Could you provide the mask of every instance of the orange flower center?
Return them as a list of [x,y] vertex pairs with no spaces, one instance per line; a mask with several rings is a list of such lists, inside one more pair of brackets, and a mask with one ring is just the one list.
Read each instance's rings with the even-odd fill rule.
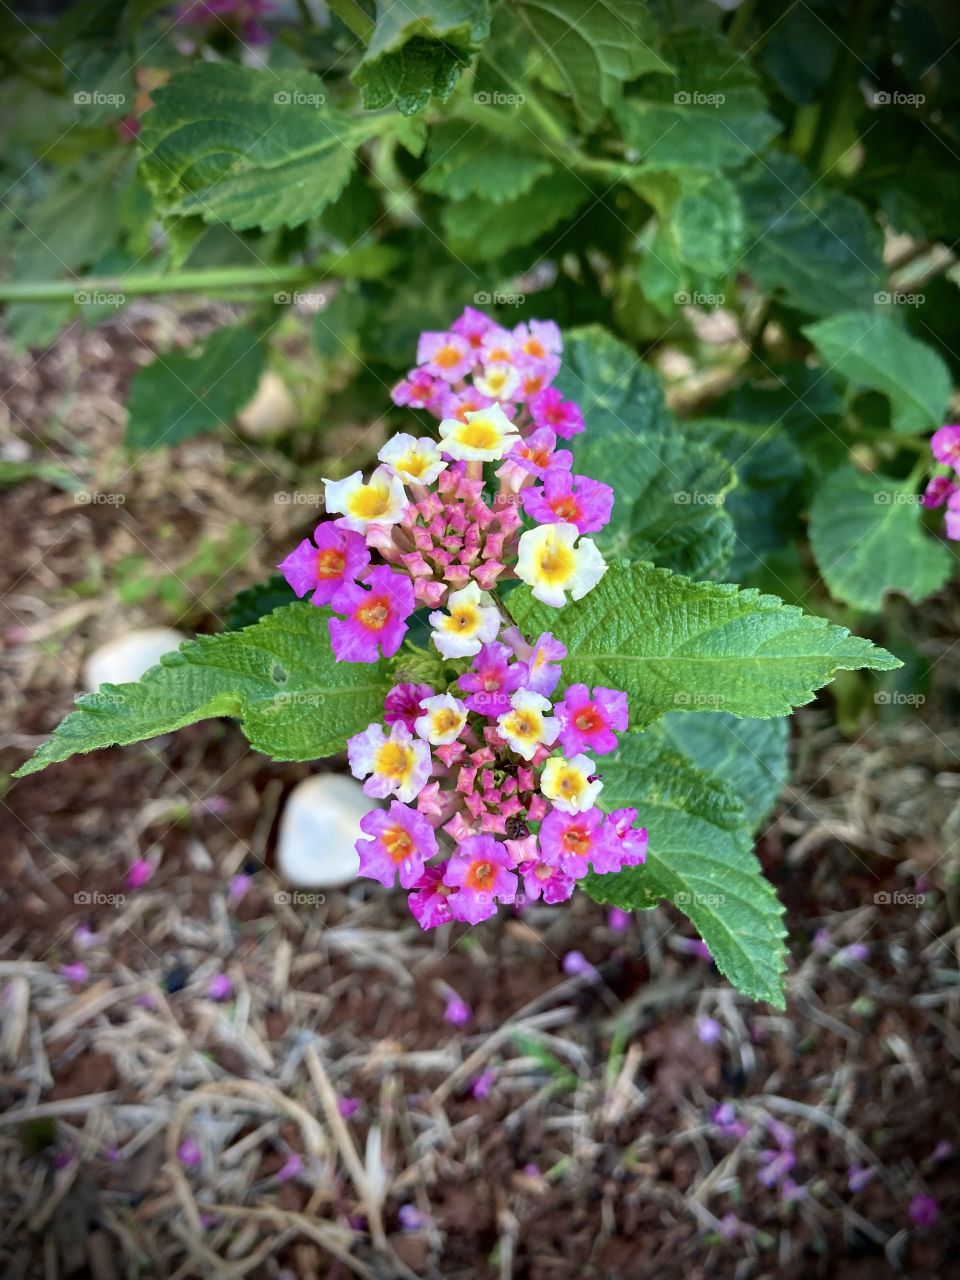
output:
[[484,860],[479,860],[472,863],[467,874],[467,883],[470,888],[480,891],[488,890],[493,881],[495,873],[493,864]]
[[531,396],[543,388],[543,379],[542,375],[535,375],[524,378],[523,386],[524,392],[527,396]]
[[545,467],[549,464],[550,458],[550,450],[544,447],[544,448],[524,450],[524,455],[534,464],[541,467]]
[[541,358],[546,355],[546,351],[543,345],[538,338],[531,336],[526,341],[523,346],[524,353],[535,358]]
[[398,864],[402,862],[414,852],[414,844],[408,832],[400,824],[385,830],[381,838],[385,850],[391,861]]
[[585,827],[569,827],[561,838],[561,843],[565,851],[576,856],[584,856],[589,852],[591,843],[589,833]]
[[603,720],[596,708],[591,705],[583,709],[575,716],[574,724],[577,729],[585,733],[597,731],[603,727]]
[[434,363],[442,368],[449,369],[455,367],[459,362],[461,358],[461,353],[457,348],[451,345],[447,345],[439,349],[434,358]]
[[345,554],[340,550],[333,548],[320,550],[317,556],[316,565],[316,575],[320,580],[337,578],[343,575],[345,564]]
[[356,615],[357,620],[368,630],[379,631],[384,627],[390,615],[390,610],[386,597],[377,597],[358,609]]
[[580,515],[580,508],[578,503],[574,497],[563,497],[555,500],[550,504],[551,508],[554,512],[562,521],[571,522],[575,522],[576,518]]

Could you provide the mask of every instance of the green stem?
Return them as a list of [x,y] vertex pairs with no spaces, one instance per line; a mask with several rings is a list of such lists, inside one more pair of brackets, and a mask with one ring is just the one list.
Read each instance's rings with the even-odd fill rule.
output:
[[862,46],[869,31],[873,0],[859,0],[849,27],[849,38],[840,41],[829,79],[826,94],[820,108],[814,133],[807,159],[810,169],[819,174],[836,118],[850,91],[853,78],[851,74],[855,63],[859,62],[858,51]]
[[727,38],[731,44],[737,46],[741,44],[755,7],[757,0],[742,0],[735,13],[727,32]]
[[80,279],[49,281],[0,282],[0,303],[72,301],[78,293],[107,293],[142,296],[154,294],[189,293],[215,293],[223,290],[254,286],[271,286],[275,288],[324,278],[329,273],[324,265],[316,264],[309,266],[299,264],[274,267],[241,267],[186,271],[164,274],[134,274],[112,277],[91,277]]
[[375,24],[355,0],[327,0],[329,8],[344,24],[355,35],[368,46]]

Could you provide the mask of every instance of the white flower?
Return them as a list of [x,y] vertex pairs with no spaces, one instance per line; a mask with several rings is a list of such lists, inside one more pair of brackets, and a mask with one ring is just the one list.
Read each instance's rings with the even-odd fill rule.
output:
[[432,484],[449,465],[442,457],[435,441],[428,437],[418,438],[401,433],[392,437],[379,451],[378,457],[381,462],[388,465],[404,483],[423,485]]
[[531,761],[539,745],[552,746],[560,734],[560,720],[543,714],[551,709],[550,701],[541,695],[521,688],[510,697],[511,710],[497,717],[497,728],[511,748],[526,760]]
[[496,639],[500,625],[500,615],[496,606],[488,606],[489,597],[482,593],[477,583],[472,581],[465,587],[449,595],[447,602],[447,612],[437,611],[429,615],[435,644],[442,656],[448,659],[472,656],[479,652],[482,645]]
[[512,400],[516,391],[520,384],[520,375],[510,364],[494,364],[485,369],[482,375],[474,375],[473,383],[477,391],[493,400]]
[[519,541],[516,571],[519,578],[530,586],[534,597],[552,607],[562,607],[566,602],[566,591],[577,601],[594,587],[606,571],[607,565],[592,539],[580,536],[577,527],[569,523],[541,525],[522,534]]
[[552,801],[555,807],[567,813],[580,813],[593,807],[603,785],[600,779],[589,780],[595,768],[594,762],[584,754],[578,754],[569,760],[559,757],[552,757],[546,761],[540,779],[540,788],[543,795]]
[[519,432],[497,403],[487,408],[465,413],[463,422],[456,418],[449,418],[441,421],[439,429],[443,442],[441,447],[444,453],[457,460],[472,461],[493,461],[502,459],[520,440]]
[[372,474],[369,483],[364,483],[362,472],[358,471],[341,481],[323,480],[327,513],[342,513],[341,518],[335,522],[341,527],[364,533],[372,525],[388,525],[396,523],[401,519],[408,503],[401,481],[388,466],[380,466]]
[[415,721],[415,729],[419,736],[434,746],[448,745],[457,739],[467,720],[467,709],[464,703],[449,693],[445,693],[424,699],[419,703],[426,713]]

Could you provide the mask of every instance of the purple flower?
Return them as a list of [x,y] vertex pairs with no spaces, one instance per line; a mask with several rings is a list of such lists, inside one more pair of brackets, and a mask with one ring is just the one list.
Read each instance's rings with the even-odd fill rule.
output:
[[573,894],[576,882],[572,876],[564,873],[558,866],[552,866],[541,860],[534,859],[522,863],[520,867],[526,897],[533,902],[542,898],[545,903],[552,905],[569,899]]
[[610,930],[616,932],[624,932],[628,929],[631,922],[631,918],[630,913],[617,907],[611,907],[608,912],[607,917],[607,925]]
[[542,480],[549,472],[558,471],[568,472],[572,469],[573,455],[569,450],[556,450],[557,434],[548,427],[539,427],[514,446],[507,460],[511,464],[515,464],[525,473]]
[[537,427],[549,427],[558,437],[569,439],[584,430],[584,422],[582,414],[575,402],[564,400],[559,391],[552,387],[547,387],[529,400],[528,407]]
[[483,645],[473,659],[471,671],[460,676],[459,681],[460,688],[471,695],[464,700],[467,708],[482,715],[494,718],[510,712],[510,696],[520,688],[524,674],[524,668],[518,663],[510,663],[511,651],[505,644],[495,641]]
[[363,536],[357,532],[341,528],[332,522],[326,522],[316,526],[313,543],[305,538],[278,566],[294,592],[301,598],[312,590],[311,603],[318,606],[332,604],[336,607],[337,598],[344,586],[353,583],[370,562],[370,554]]
[[424,815],[394,799],[388,810],[376,809],[366,814],[360,823],[360,829],[369,839],[357,839],[355,847],[360,859],[360,874],[375,879],[388,888],[394,887],[398,876],[401,886],[411,889],[422,876],[425,862],[437,853],[438,847],[434,830]]
[[207,996],[214,1001],[221,1002],[229,1000],[233,994],[233,985],[229,976],[223,972],[214,974],[210,979],[207,988]]
[[567,687],[562,701],[555,706],[555,714],[561,723],[560,743],[566,756],[573,756],[582,751],[604,754],[614,751],[617,746],[617,732],[625,732],[628,722],[627,693],[598,686],[591,692],[586,684],[574,684]]
[[599,977],[597,970],[580,951],[574,950],[568,952],[563,956],[562,965],[564,973],[570,976],[583,976],[593,978]]
[[344,1119],[348,1119],[357,1113],[360,1107],[360,1100],[354,1097],[340,1096],[338,1099],[338,1109],[339,1113]]
[[941,1139],[936,1145],[931,1155],[930,1159],[935,1162],[940,1162],[949,1159],[953,1154],[954,1148],[952,1143],[945,1139]]
[[637,811],[633,808],[624,808],[611,811],[607,817],[608,828],[620,843],[619,857],[621,866],[639,865],[645,862],[648,842],[648,834],[646,829],[633,827],[637,817]]
[[724,1136],[735,1138],[739,1140],[747,1136],[749,1128],[745,1122],[737,1118],[736,1111],[732,1103],[727,1102],[717,1105],[711,1114],[711,1121],[719,1127]]
[[697,1019],[697,1031],[698,1037],[703,1044],[707,1045],[715,1043],[720,1039],[722,1032],[722,1028],[719,1022],[712,1018],[707,1016],[702,1016]]
[[758,1178],[765,1187],[772,1188],[785,1180],[797,1161],[793,1151],[767,1149],[759,1152],[759,1157],[763,1167],[758,1171]]
[[384,722],[389,725],[398,722],[403,723],[412,735],[414,731],[415,721],[422,715],[421,702],[435,694],[435,690],[427,684],[402,683],[393,687],[386,696],[384,704]]
[[499,330],[500,328],[492,318],[474,308],[468,306],[451,326],[451,332],[455,333],[464,338],[475,351],[479,351],[486,336]]
[[437,382],[430,373],[423,369],[414,369],[392,389],[391,398],[396,405],[422,409],[432,409],[445,389],[445,384]]
[[452,921],[453,917],[449,902],[452,891],[444,882],[447,861],[425,867],[422,875],[413,887],[414,891],[409,894],[408,903],[411,912],[423,930],[434,928]]
[[406,1204],[400,1207],[398,1215],[402,1227],[405,1232],[414,1232],[428,1225],[431,1220],[430,1215],[418,1209],[413,1204]]
[[485,1100],[489,1095],[496,1080],[496,1071],[492,1068],[488,1067],[477,1076],[471,1083],[471,1092],[473,1097],[478,1100]]
[[88,977],[88,970],[86,965],[80,962],[61,965],[59,972],[61,976],[69,982],[73,984],[81,984],[87,981]]
[[[916,1227],[927,1228],[932,1227],[936,1222],[939,1216],[939,1204],[934,1197],[923,1194],[917,1194],[911,1200],[908,1207],[908,1214],[911,1221]],[[954,429],[960,431],[960,427]]]
[[923,505],[928,508],[937,508],[943,505],[956,490],[957,486],[953,479],[944,475],[935,475],[929,480],[923,496]]
[[856,942],[843,947],[834,958],[835,963],[842,966],[865,962],[869,958],[870,950],[868,943]]
[[202,1156],[199,1147],[193,1138],[187,1137],[180,1144],[177,1150],[177,1156],[182,1165],[188,1167],[194,1167],[201,1163]]
[[144,887],[154,875],[154,868],[146,858],[141,858],[134,861],[127,870],[125,881],[127,887],[134,890]]
[[100,935],[96,934],[86,922],[82,922],[76,926],[73,936],[73,945],[78,950],[85,950],[94,945],[100,941]]
[[960,489],[956,489],[949,496],[947,502],[947,509],[945,515],[945,531],[949,540],[960,540]]
[[364,585],[353,583],[343,586],[338,594],[335,606],[338,611],[346,613],[346,618],[331,617],[328,623],[334,655],[338,661],[377,662],[380,656],[391,657],[398,651],[407,630],[406,619],[414,612],[416,605],[412,583],[408,577],[385,566],[378,566],[370,571]]
[[497,901],[512,901],[516,898],[517,880],[509,855],[502,843],[488,835],[474,835],[462,840],[448,862],[444,876],[444,883],[457,891],[450,896],[450,908],[455,920],[475,924],[495,914]]
[[297,1153],[291,1153],[287,1158],[284,1164],[276,1175],[277,1182],[284,1182],[289,1181],[299,1176],[303,1170],[303,1160]]
[[938,462],[960,469],[960,425],[945,425],[938,429],[931,438],[930,443],[931,451]]
[[614,492],[610,486],[586,476],[575,476],[567,471],[550,469],[545,475],[541,486],[522,490],[521,499],[525,513],[540,524],[573,523],[582,534],[600,531],[609,521],[614,499]]
[[559,682],[561,674],[560,662],[567,656],[567,648],[548,632],[540,636],[523,662],[524,672],[522,680],[522,688],[547,697],[551,695]]
[[458,333],[425,331],[420,336],[417,351],[417,364],[430,374],[450,383],[458,382],[470,372],[476,360],[476,353],[467,340]]
[[247,875],[242,873],[233,876],[229,882],[227,898],[229,906],[234,907],[242,901],[249,889],[251,882],[251,878]]
[[620,868],[619,843],[611,839],[609,827],[601,810],[595,806],[578,813],[567,813],[553,807],[542,822],[539,838],[542,860],[552,866],[556,866],[566,875],[579,879],[587,873],[589,862],[599,874]]
[[852,1194],[856,1194],[863,1190],[875,1176],[875,1170],[867,1166],[857,1165],[852,1165],[848,1168],[847,1175],[848,1189]]
[[373,798],[384,799],[393,794],[404,804],[414,801],[427,782],[432,769],[432,759],[429,745],[418,738],[414,738],[404,724],[398,721],[391,724],[389,735],[384,733],[382,726],[372,723],[365,731],[350,738],[347,743],[348,761],[354,777],[365,779],[363,791]]
[[472,1019],[472,1011],[470,1005],[455,993],[451,993],[448,997],[444,1014],[445,1021],[454,1026],[464,1026]]

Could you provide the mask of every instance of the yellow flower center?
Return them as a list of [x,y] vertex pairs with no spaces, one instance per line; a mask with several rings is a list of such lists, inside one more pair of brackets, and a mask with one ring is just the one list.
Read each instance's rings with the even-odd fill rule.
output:
[[436,733],[442,735],[459,729],[461,716],[454,710],[449,708],[443,708],[433,714],[433,728]]
[[375,772],[397,781],[402,781],[412,769],[414,762],[414,755],[411,747],[389,741],[384,743],[377,753]]
[[400,459],[396,468],[410,475],[418,477],[422,475],[429,467],[429,460],[425,455],[417,453],[411,452]]
[[466,877],[467,884],[471,889],[482,891],[489,888],[494,878],[494,866],[488,861],[479,860],[472,863]]
[[367,629],[377,631],[383,628],[389,617],[390,612],[389,607],[384,597],[379,597],[374,600],[361,606],[357,611],[357,620]]
[[541,358],[546,355],[546,351],[543,345],[538,338],[531,336],[525,342],[522,348],[525,354],[537,358]]
[[501,438],[500,433],[497,429],[487,418],[475,418],[466,424],[459,434],[459,441],[469,447],[484,450],[488,450],[496,447],[500,442]]
[[572,576],[575,565],[574,553],[570,547],[552,540],[544,545],[539,557],[539,567],[540,573],[544,579],[551,583],[564,583]]
[[507,726],[512,736],[521,739],[537,739],[540,728],[539,719],[528,712],[516,712],[507,722]]
[[434,357],[434,363],[443,368],[449,369],[455,367],[459,362],[461,358],[460,352],[455,346],[447,345],[438,350]]
[[384,849],[391,861],[398,864],[402,862],[414,852],[414,844],[408,832],[398,824],[385,830],[381,838]]
[[345,564],[345,556],[343,552],[334,548],[329,548],[318,552],[316,563],[316,577],[322,580],[336,578],[342,576]]
[[452,611],[446,623],[446,629],[457,633],[464,634],[476,629],[479,621],[477,611],[473,606],[463,606]]
[[558,779],[558,790],[566,799],[571,800],[575,799],[581,795],[584,789],[584,780],[581,774],[575,770],[568,769],[561,772]]
[[581,826],[571,826],[565,831],[561,839],[561,844],[565,851],[576,856],[585,856],[590,850],[591,842],[588,830]]
[[386,485],[371,484],[362,486],[350,497],[350,514],[363,519],[373,519],[388,512],[390,502],[390,494],[389,489]]

